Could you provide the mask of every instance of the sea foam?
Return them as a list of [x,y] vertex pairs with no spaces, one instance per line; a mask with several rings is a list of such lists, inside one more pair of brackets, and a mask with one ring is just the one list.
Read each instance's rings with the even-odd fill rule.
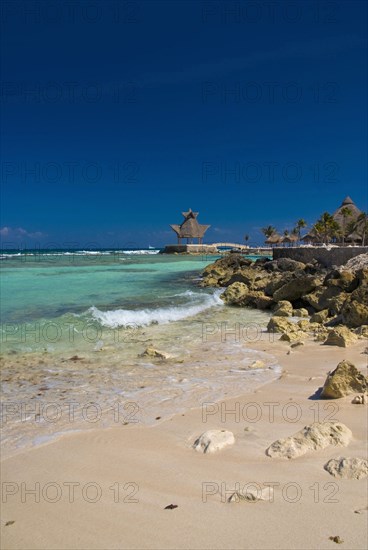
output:
[[188,292],[182,294],[190,300],[184,304],[176,306],[152,309],[131,310],[127,309],[121,309],[102,311],[95,307],[89,308],[88,313],[103,326],[111,328],[115,328],[125,326],[147,326],[154,323],[160,324],[164,324],[188,318],[196,315],[210,308],[217,306],[222,306],[223,302],[220,298],[221,291],[216,291],[212,294]]

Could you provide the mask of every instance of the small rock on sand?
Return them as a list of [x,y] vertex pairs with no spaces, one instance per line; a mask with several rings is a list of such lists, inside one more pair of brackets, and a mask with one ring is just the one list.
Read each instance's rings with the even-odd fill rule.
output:
[[145,351],[141,354],[140,353],[139,357],[147,357],[165,360],[170,358],[171,357],[168,353],[161,351],[158,350],[152,347],[147,347]]
[[367,506],[364,508],[358,509],[354,511],[354,513],[361,514],[363,513],[367,513],[368,511],[368,506]]
[[266,366],[264,362],[265,361],[259,360],[254,360],[249,366],[249,368],[255,369],[259,369],[267,367]]
[[368,463],[367,459],[355,457],[349,458],[338,457],[338,458],[329,460],[324,466],[324,469],[336,478],[355,479],[359,480],[364,478],[368,476]]
[[229,431],[225,430],[208,430],[198,437],[194,443],[193,447],[197,452],[208,453],[213,453],[229,445],[234,444],[235,440],[233,433]]
[[264,489],[258,488],[253,486],[252,488],[248,488],[244,491],[236,491],[229,497],[228,501],[229,503],[236,502],[236,503],[241,502],[257,502],[260,500],[269,501],[273,500],[273,487],[265,487]]
[[352,399],[352,404],[363,404],[367,403],[367,396],[363,394],[359,395],[358,395]]

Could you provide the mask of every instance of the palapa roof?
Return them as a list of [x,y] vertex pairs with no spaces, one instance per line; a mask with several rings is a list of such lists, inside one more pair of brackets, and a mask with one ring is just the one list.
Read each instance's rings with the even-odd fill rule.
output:
[[270,244],[277,244],[281,242],[282,240],[282,236],[275,232],[266,239],[265,243]]
[[352,233],[350,233],[346,238],[345,236],[345,241],[357,242],[362,241],[362,235],[356,232],[356,231]]
[[347,241],[353,241],[357,242],[362,241],[364,232],[365,225],[367,222],[367,217],[360,219],[356,224],[353,232],[349,234],[346,238]]
[[297,241],[298,241],[298,236],[294,235],[286,235],[281,238],[281,242],[286,243],[293,243]]
[[302,242],[303,241],[313,240],[314,241],[319,239],[319,237],[313,227],[309,232],[302,237],[301,238]]
[[[355,220],[362,212],[355,204],[348,195],[344,200],[339,208],[334,212],[333,217],[338,224],[341,226],[345,225],[351,221]],[[344,217],[341,211],[345,208],[349,208],[351,215]]]
[[183,217],[185,218],[181,225],[173,224],[169,226],[175,231],[179,238],[202,238],[204,234],[211,225],[205,225],[199,224],[197,220],[198,212],[194,212],[190,209],[186,212],[182,212]]

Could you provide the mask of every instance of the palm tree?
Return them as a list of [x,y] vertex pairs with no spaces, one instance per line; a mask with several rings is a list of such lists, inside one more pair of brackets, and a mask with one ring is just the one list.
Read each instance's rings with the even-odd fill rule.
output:
[[351,233],[356,232],[362,239],[362,246],[365,246],[365,241],[368,234],[368,217],[367,213],[363,212],[361,212],[357,218],[351,222],[349,224],[347,230],[348,234]]
[[268,238],[275,233],[276,233],[276,228],[270,225],[267,227],[265,227],[261,229],[262,233]]
[[336,221],[332,215],[325,211],[319,219],[314,226],[316,232],[322,239],[326,245],[331,239],[339,234],[341,230],[340,225]]
[[296,234],[298,237],[299,242],[301,239],[301,229],[306,227],[307,225],[306,221],[302,218],[298,220],[295,225],[295,232],[292,234]]
[[353,214],[352,210],[348,207],[346,206],[341,209],[340,212],[342,216],[342,242],[343,246],[345,242],[346,230],[346,222],[347,218],[353,215]]

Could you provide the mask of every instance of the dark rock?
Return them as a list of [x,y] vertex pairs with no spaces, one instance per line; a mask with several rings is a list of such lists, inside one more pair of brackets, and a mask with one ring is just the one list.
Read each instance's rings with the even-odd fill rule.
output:
[[298,270],[304,270],[306,264],[291,259],[285,258],[280,258],[280,259],[267,262],[264,264],[264,268],[268,271],[294,272]]

